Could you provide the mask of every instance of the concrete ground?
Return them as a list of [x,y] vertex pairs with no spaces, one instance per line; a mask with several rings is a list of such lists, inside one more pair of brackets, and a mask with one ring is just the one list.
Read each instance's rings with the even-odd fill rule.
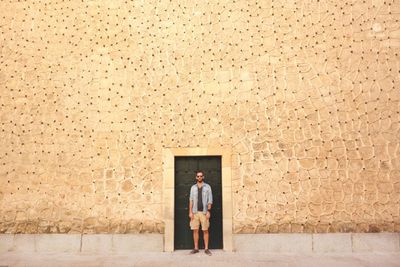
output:
[[189,255],[189,251],[176,251],[171,253],[167,252],[160,253],[152,252],[141,253],[137,252],[126,254],[96,254],[74,253],[40,253],[8,252],[0,254],[0,267],[7,266],[38,266],[42,267],[47,266],[71,266],[75,267],[80,266],[90,267],[95,266],[105,266],[120,267],[124,266],[139,267],[172,266],[182,267],[186,266],[211,267],[218,266],[236,267],[249,266],[254,267],[263,266],[284,267],[288,266],[311,267],[315,266],[332,267],[400,267],[400,253],[378,253],[324,254],[279,254],[226,252],[219,250],[212,251],[213,255],[208,257],[202,249],[199,254]]

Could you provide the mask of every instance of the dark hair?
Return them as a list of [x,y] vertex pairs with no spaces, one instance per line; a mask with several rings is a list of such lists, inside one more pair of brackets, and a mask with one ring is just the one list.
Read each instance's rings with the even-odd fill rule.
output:
[[196,170],[195,174],[198,175],[196,174],[201,172],[203,175],[204,177],[204,171],[200,170]]

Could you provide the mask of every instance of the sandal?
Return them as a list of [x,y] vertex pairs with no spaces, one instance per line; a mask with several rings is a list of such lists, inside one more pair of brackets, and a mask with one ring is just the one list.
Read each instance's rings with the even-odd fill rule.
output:
[[199,249],[194,249],[190,251],[190,254],[194,254],[199,252]]
[[206,255],[207,254],[209,256],[213,255],[212,254],[210,250],[208,249],[207,249],[204,251]]

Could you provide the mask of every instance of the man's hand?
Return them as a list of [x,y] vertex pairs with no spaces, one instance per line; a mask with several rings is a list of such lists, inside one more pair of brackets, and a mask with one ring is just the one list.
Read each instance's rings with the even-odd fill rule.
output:
[[191,212],[189,213],[189,217],[192,221],[194,217],[194,214]]
[[211,215],[209,211],[207,211],[206,216],[207,219],[209,219]]

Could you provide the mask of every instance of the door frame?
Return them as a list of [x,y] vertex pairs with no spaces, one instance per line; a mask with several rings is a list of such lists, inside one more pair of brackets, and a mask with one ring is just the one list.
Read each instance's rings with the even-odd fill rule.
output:
[[162,153],[163,175],[163,217],[165,226],[164,231],[164,251],[169,252],[174,251],[174,216],[175,170],[174,164],[175,156],[221,156],[222,189],[222,203],[223,249],[225,251],[233,251],[233,241],[232,234],[233,224],[232,201],[231,152],[231,148],[226,146],[213,146],[204,148],[198,147],[190,148],[164,148]]

